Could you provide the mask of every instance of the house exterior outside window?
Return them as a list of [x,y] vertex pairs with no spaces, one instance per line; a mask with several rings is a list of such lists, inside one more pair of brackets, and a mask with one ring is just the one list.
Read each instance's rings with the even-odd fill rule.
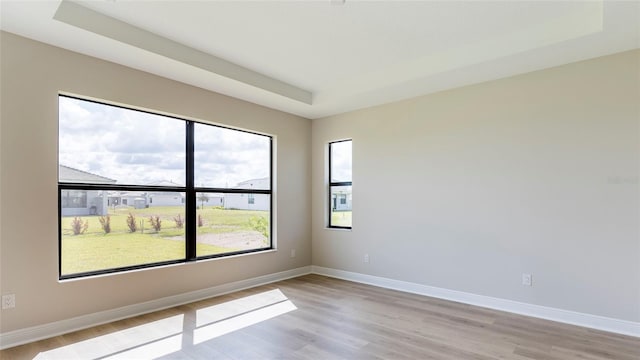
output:
[[[105,191],[72,189],[60,191],[61,216],[64,216],[106,215],[108,210],[108,197]],[[63,183],[66,182],[74,182],[81,181],[91,184],[113,184],[117,181],[108,178],[59,164],[59,181]]]

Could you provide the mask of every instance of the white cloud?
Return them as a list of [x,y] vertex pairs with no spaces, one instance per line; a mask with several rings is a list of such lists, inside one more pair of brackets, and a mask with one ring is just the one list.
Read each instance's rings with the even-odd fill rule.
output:
[[[185,122],[173,118],[60,96],[59,107],[59,160],[61,164],[117,180],[117,184],[149,184],[165,180],[185,184]],[[195,170],[197,186],[221,187],[232,186],[243,180],[269,176],[269,137],[212,126],[196,124],[196,161]]]

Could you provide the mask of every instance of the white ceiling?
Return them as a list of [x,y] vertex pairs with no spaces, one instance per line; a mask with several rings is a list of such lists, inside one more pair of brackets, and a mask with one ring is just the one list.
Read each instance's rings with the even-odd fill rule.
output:
[[116,0],[64,2],[55,20],[61,1],[0,1],[0,29],[81,53],[93,56],[266,106],[310,118],[317,118],[457,87],[628,50],[640,47],[640,1],[617,2],[609,1],[510,1],[496,2],[474,1],[348,1],[342,6],[329,1],[138,1]]

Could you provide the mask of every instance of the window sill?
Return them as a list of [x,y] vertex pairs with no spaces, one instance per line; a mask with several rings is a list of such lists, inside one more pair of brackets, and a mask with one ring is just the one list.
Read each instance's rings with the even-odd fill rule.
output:
[[326,230],[337,231],[351,232],[352,230],[352,228],[344,228],[328,227],[323,228]]

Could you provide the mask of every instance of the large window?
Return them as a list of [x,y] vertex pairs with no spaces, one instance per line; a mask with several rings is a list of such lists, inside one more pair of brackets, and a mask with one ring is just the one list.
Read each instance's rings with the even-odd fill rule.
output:
[[352,228],[352,140],[343,140],[329,143],[329,227],[336,228]]
[[59,100],[59,224],[60,278],[71,278],[271,249],[272,165],[272,137],[264,135],[217,126],[60,95]]

